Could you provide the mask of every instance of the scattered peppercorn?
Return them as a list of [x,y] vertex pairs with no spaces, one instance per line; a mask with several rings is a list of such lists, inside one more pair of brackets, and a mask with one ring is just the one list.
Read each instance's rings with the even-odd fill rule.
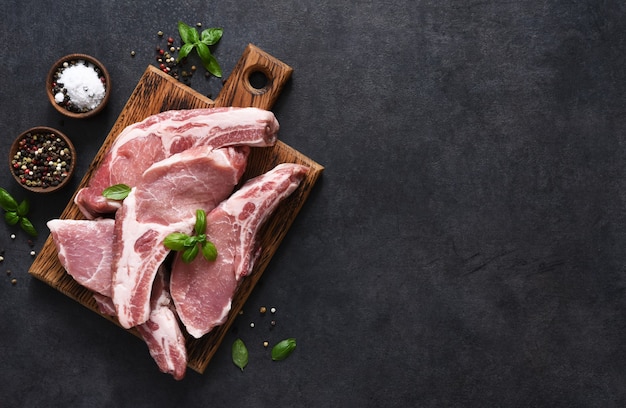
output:
[[33,133],[29,132],[18,142],[18,149],[11,162],[12,171],[24,186],[47,188],[57,186],[67,178],[73,159],[71,151],[65,141],[52,133]]
[[2,256],[0,256],[0,262],[4,261],[4,257]]
[[15,234],[11,234],[10,237],[13,241],[16,237],[16,235]]
[[161,37],[164,35],[163,31],[158,31],[157,34],[160,38]]
[[156,50],[156,60],[160,69],[165,73],[177,79],[179,78],[178,69],[178,63],[175,58],[172,54],[177,50],[173,45],[173,38],[168,36],[166,46],[157,45]]
[[131,57],[133,57],[137,54],[136,53],[133,49],[130,53]]
[[266,349],[269,345],[269,342],[268,341],[264,341],[263,344],[263,345]]
[[276,308],[272,307],[270,310],[270,311],[272,314],[276,313]]
[[12,284],[15,285],[17,284],[17,279],[13,278],[11,281]]
[[31,257],[32,256],[36,256],[34,255],[36,254],[34,250],[30,252]]
[[251,322],[250,325],[251,328],[254,328],[255,326],[254,322]]
[[6,272],[7,276],[10,276],[12,272],[10,269],[7,269]]
[[266,307],[262,306],[259,311],[260,311],[261,315],[262,314],[266,313],[267,310]]
[[274,320],[273,319],[270,323],[271,328],[275,327],[276,325],[276,321]]

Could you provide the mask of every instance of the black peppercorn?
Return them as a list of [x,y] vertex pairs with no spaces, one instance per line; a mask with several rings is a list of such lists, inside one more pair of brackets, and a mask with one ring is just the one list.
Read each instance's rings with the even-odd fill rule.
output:
[[18,150],[12,159],[11,168],[21,183],[29,187],[39,187],[46,188],[59,185],[68,175],[73,159],[71,151],[64,140],[51,133],[44,132],[40,133],[32,133],[28,132],[19,142],[19,146]]

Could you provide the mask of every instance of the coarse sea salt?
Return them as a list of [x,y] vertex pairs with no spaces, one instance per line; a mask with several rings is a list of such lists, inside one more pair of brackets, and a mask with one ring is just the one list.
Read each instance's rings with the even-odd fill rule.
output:
[[[59,84],[63,84],[63,88],[70,99],[72,105],[83,110],[90,110],[94,109],[103,101],[106,91],[105,87],[94,67],[91,63],[86,63],[80,60],[77,64],[68,66],[61,71],[57,81]],[[63,92],[58,92],[55,96],[55,100],[59,103],[63,102],[64,98]]]

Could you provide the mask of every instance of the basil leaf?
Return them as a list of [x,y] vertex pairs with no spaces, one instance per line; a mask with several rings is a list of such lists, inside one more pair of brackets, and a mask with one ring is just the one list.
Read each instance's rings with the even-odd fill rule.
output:
[[200,235],[205,233],[206,229],[206,214],[203,210],[199,209],[197,210],[196,211],[196,216],[195,231],[197,235]]
[[185,245],[186,240],[189,238],[187,234],[181,233],[172,233],[165,237],[163,244],[171,250],[178,251],[184,250],[186,248]]
[[203,64],[204,65],[208,64],[211,54],[209,47],[205,44],[201,42],[200,42],[196,44],[196,49],[199,56]]
[[0,189],[0,206],[6,211],[16,211],[18,206],[17,202],[16,201],[5,189],[1,188]]
[[198,237],[194,236],[187,236],[184,242],[184,247],[186,248],[190,248],[194,246],[198,243]]
[[16,212],[12,211],[9,211],[5,213],[5,220],[9,225],[13,225],[17,224],[20,219],[20,215],[19,217]]
[[221,38],[223,34],[223,29],[219,28],[209,28],[202,31],[201,36],[201,42],[208,46],[216,44]]
[[215,246],[212,242],[208,241],[206,241],[202,246],[202,254],[204,258],[208,261],[215,261],[217,257],[217,250]]
[[182,258],[183,262],[188,263],[192,262],[195,258],[197,255],[199,251],[198,245],[194,245],[194,246],[188,248],[183,251]]
[[178,22],[178,30],[181,37],[183,43],[187,43],[194,44],[199,41],[199,38],[197,30],[195,28],[188,25],[183,22]]
[[102,195],[108,199],[117,200],[122,200],[126,198],[131,191],[131,187],[125,184],[115,184],[103,190]]
[[180,61],[188,56],[195,46],[195,44],[192,44],[186,43],[182,45],[178,54],[177,61]]
[[21,217],[20,220],[20,225],[23,230],[30,235],[34,237],[38,235],[38,234],[31,222],[25,217]]
[[285,359],[295,350],[296,346],[296,342],[295,338],[290,338],[283,340],[276,344],[272,349],[271,356],[272,354],[272,360],[276,361],[280,361]]
[[183,262],[188,263],[194,260],[201,250],[204,258],[209,261],[214,261],[217,256],[217,250],[214,244],[208,241],[205,233],[206,227],[206,213],[199,208],[196,212],[196,218],[195,229],[196,235],[190,235],[180,232],[172,233],[165,237],[163,244],[171,250],[178,251],[182,251],[182,258]]
[[203,65],[208,72],[217,77],[220,78],[222,77],[222,71],[216,58],[211,54],[210,54],[206,62],[203,59]]
[[27,215],[29,211],[29,203],[27,199],[24,199],[18,206],[16,211],[18,216],[22,216],[22,217]]
[[244,343],[241,339],[236,339],[232,346],[231,350],[231,354],[233,363],[243,371],[247,365],[249,360],[249,354],[247,349]]

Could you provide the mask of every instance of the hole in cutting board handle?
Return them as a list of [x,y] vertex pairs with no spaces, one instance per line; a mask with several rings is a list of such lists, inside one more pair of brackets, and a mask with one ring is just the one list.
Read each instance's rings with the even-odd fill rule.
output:
[[271,78],[267,71],[260,66],[253,66],[247,71],[246,80],[246,84],[250,92],[257,94],[264,94],[270,89],[272,82]]
[[252,87],[253,88],[259,90],[265,88],[268,83],[269,82],[267,77],[263,72],[259,71],[255,71],[250,73],[249,78],[249,82]]

